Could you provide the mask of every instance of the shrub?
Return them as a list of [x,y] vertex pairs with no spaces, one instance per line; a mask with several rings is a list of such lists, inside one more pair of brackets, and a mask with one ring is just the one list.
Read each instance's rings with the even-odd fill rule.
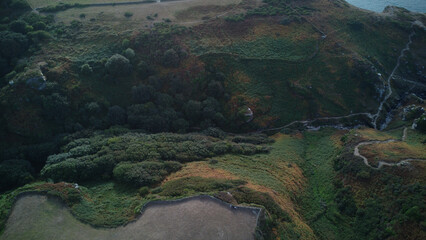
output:
[[113,76],[117,77],[122,76],[126,76],[130,74],[131,70],[131,65],[129,60],[125,57],[119,54],[115,54],[108,59],[105,65],[107,72]]
[[69,103],[67,99],[67,97],[63,96],[58,93],[54,93],[48,96],[42,96],[42,101],[44,110],[44,114],[50,119],[61,120],[65,118],[68,114],[69,110]]
[[130,41],[127,39],[123,39],[122,41],[122,45],[121,43],[123,49],[125,49],[129,47],[130,45]]
[[45,30],[46,28],[46,24],[44,22],[40,21],[36,22],[33,26],[34,30]]
[[163,56],[163,61],[162,61],[164,66],[169,67],[177,67],[179,64],[180,60],[179,56],[175,50],[174,49],[170,49],[166,51],[165,52]]
[[423,133],[426,133],[426,115],[424,114],[417,120],[416,121],[416,129]]
[[124,56],[129,59],[133,59],[135,57],[135,53],[133,49],[129,48],[127,48],[123,53]]
[[80,69],[80,72],[85,75],[89,75],[93,73],[93,69],[92,68],[89,64],[86,63],[82,65]]
[[182,166],[176,162],[172,163],[150,162],[133,163],[125,162],[120,163],[114,168],[113,173],[114,179],[120,182],[138,187],[143,186],[147,186],[159,183],[171,172],[179,170]]
[[26,29],[27,23],[25,21],[21,20],[18,20],[11,22],[9,25],[10,30],[14,32],[25,34],[26,33]]
[[209,164],[214,165],[218,163],[218,160],[216,159],[210,159],[209,162]]
[[225,17],[225,21],[232,22],[236,22],[243,21],[245,19],[245,15],[243,14],[236,14],[238,15],[234,15]]
[[52,38],[52,36],[47,32],[43,30],[36,30],[38,31],[29,32],[28,35],[34,43],[38,43],[46,41]]
[[[180,162],[198,161],[228,153],[251,154],[265,152],[265,147],[248,144],[238,144],[199,134],[174,134],[170,133],[152,134],[143,134],[121,129],[116,129],[96,133],[89,138],[80,138],[72,141],[62,148],[64,153],[49,156],[46,164],[40,174],[46,178],[50,178],[56,181],[75,181],[92,180],[110,177],[116,167],[115,177],[121,182],[133,185],[132,181],[136,181],[136,185],[151,184],[162,180],[164,176],[181,168]],[[138,111],[142,113],[141,119],[144,127],[151,124],[159,124],[160,120],[151,117],[147,117],[142,112],[149,112],[154,105],[150,103],[145,105],[138,105],[136,110],[129,110],[129,117],[132,111]],[[117,168],[119,163],[124,163],[121,167]],[[129,169],[129,174],[125,173]],[[145,119],[153,119],[148,121]]]
[[147,195],[148,193],[149,195],[149,188],[146,186],[139,188],[138,191],[139,196],[143,197]]

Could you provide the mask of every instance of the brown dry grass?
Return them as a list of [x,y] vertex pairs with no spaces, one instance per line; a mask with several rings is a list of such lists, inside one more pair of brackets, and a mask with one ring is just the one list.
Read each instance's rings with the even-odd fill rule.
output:
[[[290,215],[297,228],[304,230],[300,232],[306,235],[301,236],[301,239],[312,239],[314,235],[312,230],[297,211],[294,203],[289,197],[270,188],[254,183],[251,181],[244,178],[247,182],[245,187],[270,195],[277,204],[286,212]],[[192,162],[187,164],[179,171],[168,176],[163,182],[163,183],[185,177],[195,177],[212,178],[232,180],[241,179],[237,176],[225,170],[211,166],[206,162]],[[291,176],[287,181],[283,182],[289,190],[296,192],[299,191],[304,181],[302,170],[297,165],[293,164],[291,168],[287,166],[287,162],[283,162],[279,168],[286,168],[286,176],[289,172]],[[287,136],[280,134],[274,137],[276,139],[281,139]]]
[[365,146],[360,149],[362,155],[363,155],[373,162],[380,161],[397,162],[403,159],[410,158],[415,158],[426,159],[426,153],[425,149],[417,146],[410,145],[405,142],[394,142],[377,144],[369,145]]
[[378,140],[382,141],[391,139],[395,139],[395,136],[389,134],[389,133],[381,131],[378,131],[374,129],[370,128],[361,128],[363,129],[358,129],[355,134],[357,134],[356,136],[362,139],[363,140]]

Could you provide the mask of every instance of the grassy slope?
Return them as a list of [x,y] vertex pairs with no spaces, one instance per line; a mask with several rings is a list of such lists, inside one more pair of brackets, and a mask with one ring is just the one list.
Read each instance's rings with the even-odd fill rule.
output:
[[329,130],[313,133],[309,132],[305,133],[306,141],[306,148],[304,170],[306,177],[309,179],[307,188],[302,197],[302,211],[307,220],[319,239],[349,239],[353,238],[353,233],[349,224],[349,220],[340,214],[334,202],[335,194],[335,189],[333,184],[336,174],[333,168],[333,161],[337,156],[341,147],[338,136],[332,136],[333,132]]
[[225,156],[220,158],[217,167],[224,169],[249,182],[262,186],[259,190],[270,193],[285,211],[289,213],[293,220],[292,224],[284,223],[279,232],[285,238],[298,236],[304,239],[310,239],[315,236],[321,239],[349,239],[354,236],[348,220],[339,213],[334,203],[334,191],[333,181],[336,175],[332,165],[341,147],[339,138],[340,134],[332,130],[323,130],[319,132],[307,132],[303,136],[299,135],[294,136],[284,135],[278,136],[270,154],[251,157]]

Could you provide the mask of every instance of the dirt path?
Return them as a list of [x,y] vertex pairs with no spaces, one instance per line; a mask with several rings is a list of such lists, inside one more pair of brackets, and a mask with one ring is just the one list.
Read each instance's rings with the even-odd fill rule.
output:
[[[417,22],[413,22],[411,26],[412,30],[408,38],[409,38],[407,43],[404,49],[402,49],[395,66],[391,73],[387,79],[387,94],[384,99],[380,102],[379,107],[376,113],[374,114],[366,112],[350,114],[349,115],[333,117],[326,117],[318,118],[310,120],[302,120],[294,121],[286,125],[280,127],[258,130],[258,132],[275,131],[280,130],[291,127],[293,125],[298,123],[303,124],[306,126],[309,124],[319,120],[338,120],[358,116],[366,116],[371,119],[371,123],[374,128],[377,129],[377,121],[383,109],[384,104],[388,101],[392,94],[393,93],[391,84],[391,80],[395,74],[396,70],[399,68],[402,57],[404,57],[406,51],[410,51],[410,46],[412,43],[412,39],[416,34],[413,27]],[[326,36],[326,34],[318,29],[312,24],[314,27]],[[336,125],[330,126],[332,127]]]
[[407,128],[404,128],[403,133],[401,140],[396,139],[392,139],[380,141],[380,140],[371,141],[367,141],[359,143],[355,146],[353,155],[357,157],[358,157],[362,158],[365,165],[371,168],[376,170],[380,169],[384,166],[401,166],[409,164],[409,162],[414,161],[426,161],[426,159],[419,159],[409,158],[401,160],[396,163],[392,163],[384,161],[379,161],[377,167],[371,166],[367,158],[361,154],[359,148],[363,146],[369,145],[386,143],[395,142],[401,142],[406,141],[407,135]]
[[[412,43],[412,37],[416,35],[414,28],[412,31],[409,36],[409,40],[406,45],[404,49],[401,50],[401,53],[397,60],[397,62],[393,70],[389,76],[387,80],[387,90],[388,92],[384,99],[381,101],[379,107],[377,111],[373,116],[373,120],[372,123],[375,129],[377,129],[377,121],[378,117],[379,117],[384,105],[388,100],[392,94],[393,93],[391,85],[391,80],[393,77],[397,69],[399,68],[400,64],[401,58],[404,57],[405,52],[410,50],[410,46]],[[411,26],[413,28],[414,24],[413,22]]]

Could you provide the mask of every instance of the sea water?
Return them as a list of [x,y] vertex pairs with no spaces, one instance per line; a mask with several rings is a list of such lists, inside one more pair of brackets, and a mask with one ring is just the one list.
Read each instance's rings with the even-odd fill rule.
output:
[[386,6],[396,6],[405,8],[408,10],[416,12],[426,13],[426,0],[345,0],[349,3],[357,7],[377,12],[382,12]]

